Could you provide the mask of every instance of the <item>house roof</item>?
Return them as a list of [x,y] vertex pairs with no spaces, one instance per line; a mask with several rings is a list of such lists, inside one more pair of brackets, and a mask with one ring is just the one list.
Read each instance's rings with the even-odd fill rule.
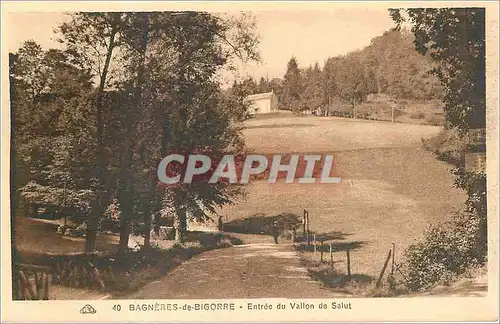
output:
[[247,96],[247,99],[251,100],[266,99],[271,97],[274,93],[275,92],[266,92],[268,93],[263,93],[255,94]]

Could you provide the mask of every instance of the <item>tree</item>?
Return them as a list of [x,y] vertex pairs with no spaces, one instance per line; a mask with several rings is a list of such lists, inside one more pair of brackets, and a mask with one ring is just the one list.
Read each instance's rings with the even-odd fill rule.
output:
[[[235,57],[242,59],[258,59],[258,53],[254,50],[258,40],[253,33],[254,21],[246,14],[226,17],[194,12],[131,13],[75,13],[70,22],[62,25],[59,29],[68,48],[86,58],[86,65],[99,79],[96,103],[97,122],[96,143],[100,149],[96,162],[102,203],[94,205],[92,223],[96,223],[103,211],[103,206],[109,202],[113,191],[117,195],[122,209],[120,245],[122,249],[127,246],[129,221],[141,214],[147,226],[150,221],[151,208],[155,203],[156,184],[151,176],[164,151],[170,116],[165,106],[167,102],[173,103],[173,107],[179,107],[181,122],[188,122],[187,110],[176,101],[183,101],[180,92],[185,82],[194,83],[214,77],[216,72],[222,67],[230,69]],[[122,117],[114,120],[123,127],[118,133],[122,135],[120,143],[103,141],[102,134],[115,131],[109,127],[111,115],[103,111],[106,96],[110,100],[107,108],[117,104],[122,108]],[[119,155],[109,153],[115,148],[112,144],[117,144],[122,150]],[[133,196],[145,198],[149,203],[138,202]],[[111,84],[115,90],[108,94],[106,90]]]
[[273,79],[269,81],[268,86],[269,91],[273,91],[276,95],[279,98],[281,95],[283,86],[282,83],[283,83],[281,79],[277,78],[273,78]]
[[243,94],[244,95],[250,95],[255,94],[260,92],[260,86],[255,82],[253,78],[249,77],[248,77],[240,83],[237,83],[236,87],[238,87],[236,91]]
[[[86,216],[87,230],[86,251],[94,250],[97,228],[105,208],[115,195],[119,199],[121,228],[120,247],[127,246],[129,222],[133,219],[143,219],[147,227],[162,196],[174,196],[172,205],[178,212],[175,216],[178,222],[186,223],[186,212],[201,220],[206,219],[206,211],[229,202],[231,197],[238,192],[231,184],[194,184],[178,189],[160,189],[154,175],[160,159],[171,150],[185,152],[191,152],[209,147],[215,157],[221,152],[231,152],[242,147],[239,122],[246,117],[247,104],[241,94],[224,94],[216,76],[221,69],[231,69],[236,60],[258,60],[256,49],[257,38],[253,31],[254,23],[247,14],[224,16],[194,12],[157,12],[153,13],[72,13],[70,22],[58,26],[65,52],[49,51],[45,54],[38,45],[30,43],[16,55],[11,56],[12,81],[18,94],[12,95],[14,106],[19,106],[19,133],[26,138],[28,156],[35,154],[28,163],[29,168],[36,168],[30,183],[25,188],[29,199],[53,203],[61,201],[61,183],[68,184],[69,195],[80,195],[80,202],[76,203],[76,196],[69,199],[69,203],[84,205],[92,214]],[[42,135],[44,143],[57,140],[59,144],[51,149],[40,145]],[[27,118],[29,110],[35,110],[34,119]],[[72,80],[69,75],[79,75],[81,80]],[[81,121],[92,122],[90,127]],[[95,89],[92,80],[98,80]]]
[[355,112],[356,105],[358,105],[365,101],[370,91],[369,86],[369,82],[365,74],[365,72],[359,58],[353,55],[350,55],[340,60],[340,67],[337,72],[336,77],[339,96],[342,101],[351,105],[353,112],[353,116],[356,117],[356,110]]
[[[217,161],[223,154],[240,151],[243,144],[238,124],[245,116],[240,112],[247,109],[243,94],[228,96],[220,91],[220,86],[214,77],[219,70],[230,65],[235,56],[243,60],[256,59],[255,46],[255,36],[252,30],[247,28],[247,24],[237,23],[233,18],[225,20],[213,15],[201,13],[175,14],[173,27],[167,35],[176,46],[174,50],[175,58],[170,65],[165,65],[161,59],[158,63],[169,69],[168,79],[158,80],[152,84],[166,88],[169,97],[152,105],[163,107],[163,145],[162,154],[177,153],[189,154],[203,151]],[[188,217],[203,221],[208,219],[216,206],[231,203],[233,197],[241,192],[241,187],[222,182],[214,184],[209,184],[207,178],[199,181],[165,188],[163,202],[174,211],[176,239],[181,241],[185,231]]]
[[[419,8],[417,9],[390,9],[390,15],[396,23],[396,29],[400,28],[401,24],[406,21],[412,25],[411,31],[415,37],[414,41],[415,49],[423,55],[429,55],[437,64],[433,72],[439,79],[444,90],[444,106],[447,128],[454,128],[464,137],[470,129],[484,129],[486,125],[485,58],[485,8]],[[481,251],[480,262],[486,258],[487,244],[486,172],[466,170],[463,164],[457,166],[453,171],[457,177],[456,182],[457,186],[467,191],[469,197],[466,204],[469,211],[479,217],[480,221],[479,229],[476,234],[479,248],[477,250]],[[483,152],[485,147],[473,145],[469,145],[469,150]]]
[[321,107],[324,105],[324,98],[322,89],[321,70],[318,63],[315,63],[314,68],[310,66],[303,72],[304,78],[304,91],[302,95],[302,107],[305,109],[317,111]]
[[300,110],[300,105],[301,95],[303,91],[303,84],[301,72],[298,66],[296,58],[292,57],[289,61],[287,65],[287,70],[284,76],[283,84],[283,88],[280,100],[282,103],[284,109],[296,111]]
[[12,58],[10,70],[12,91],[11,100],[14,114],[16,118],[12,125],[15,136],[12,142],[15,151],[16,163],[14,169],[18,170],[16,184],[16,189],[27,202],[35,204],[51,205],[60,209],[63,205],[81,215],[88,211],[88,204],[94,193],[85,186],[91,179],[88,168],[84,167],[88,162],[88,157],[94,149],[92,145],[87,146],[90,132],[85,125],[90,116],[88,94],[91,90],[90,75],[80,69],[74,57],[69,53],[57,50],[43,51],[40,46],[31,41],[27,41]]
[[261,93],[265,93],[270,92],[274,89],[271,89],[270,82],[269,78],[267,78],[261,77],[258,86],[258,92]]
[[333,98],[338,97],[339,93],[338,91],[337,78],[336,74],[339,67],[339,63],[340,57],[333,57],[335,58],[330,58],[326,60],[322,73],[321,78],[322,89],[323,95],[323,100],[326,105],[330,110],[333,100]]
[[[214,186],[201,187],[192,185],[181,189],[169,188],[165,189],[157,188],[156,178],[152,177],[161,158],[169,152],[188,152],[221,142],[234,144],[232,137],[239,135],[233,124],[245,119],[246,104],[240,95],[223,94],[215,77],[220,69],[229,67],[236,56],[243,60],[255,59],[254,37],[245,16],[224,19],[210,14],[191,12],[182,13],[170,12],[130,13],[123,17],[124,25],[121,35],[121,53],[125,67],[121,82],[117,83],[118,90],[109,104],[122,110],[122,117],[114,120],[123,132],[116,134],[123,153],[113,158],[113,168],[119,170],[117,192],[122,210],[121,225],[121,246],[125,248],[129,223],[133,219],[142,218],[146,224],[146,241],[147,243],[153,206],[158,206],[160,201],[165,201],[164,195],[175,198],[167,201],[176,210],[175,217],[180,240],[186,223],[186,212],[190,212],[201,220],[205,219],[193,205],[193,199],[209,206],[212,199],[217,205],[226,201],[219,199],[232,189]],[[208,129],[208,116],[216,119],[217,124]],[[208,142],[195,145],[191,142],[200,136]],[[200,119],[205,126],[192,129],[191,125],[196,124]],[[204,103],[210,99],[210,108]],[[207,91],[215,97],[207,97]]]
[[[439,79],[446,90],[444,98],[446,118],[451,127],[457,127],[462,133],[472,128],[483,128],[485,123],[485,9],[471,8],[439,8],[434,9],[409,9],[405,11],[412,26],[411,30],[415,37],[415,47],[419,53],[424,55],[428,53],[433,60],[440,64],[432,71]],[[390,13],[398,28],[405,19],[400,10],[394,9]]]
[[96,183],[96,194],[92,204],[91,213],[87,220],[87,230],[85,250],[90,251],[95,250],[97,232],[99,221],[105,210],[105,206],[109,201],[109,186],[107,174],[108,168],[106,161],[106,152],[104,148],[104,130],[105,126],[103,101],[105,89],[110,83],[114,73],[110,73],[112,59],[115,53],[115,49],[119,44],[120,31],[123,27],[123,14],[119,12],[107,13],[98,12],[94,13],[85,12],[71,14],[71,20],[60,25],[58,30],[63,37],[58,41],[66,45],[68,50],[81,58],[89,72],[98,78],[98,86],[95,99],[95,144],[96,150],[94,168]]

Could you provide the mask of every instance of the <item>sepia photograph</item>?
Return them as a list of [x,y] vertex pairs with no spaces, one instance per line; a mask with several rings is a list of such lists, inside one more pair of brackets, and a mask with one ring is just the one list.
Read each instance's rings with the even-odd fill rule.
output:
[[[338,312],[364,313],[359,300],[387,300],[405,304],[426,298],[434,305],[452,298],[482,300],[494,296],[498,313],[498,274],[498,92],[498,75],[487,75],[487,64],[498,64],[498,38],[490,47],[488,28],[498,37],[498,25],[488,25],[488,15],[499,6],[465,6],[400,3],[339,3],[319,9],[280,4],[224,9],[224,2],[208,10],[157,3],[155,8],[135,9],[120,2],[96,7],[75,6],[33,9],[28,5],[2,13],[2,70],[2,205],[2,253],[11,256],[3,259],[2,284],[9,286],[9,296],[2,288],[2,297],[27,309],[64,301],[79,301],[74,312],[75,320],[98,321],[99,313],[140,316],[147,313],[162,321],[182,321],[182,314],[226,314],[246,311],[263,317],[280,310],[289,322],[320,312],[323,320],[335,321]],[[484,317],[472,309],[467,320]]]

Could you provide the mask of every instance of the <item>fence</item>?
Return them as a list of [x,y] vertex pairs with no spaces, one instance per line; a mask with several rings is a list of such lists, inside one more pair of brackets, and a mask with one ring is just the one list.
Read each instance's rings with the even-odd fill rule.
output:
[[56,254],[47,253],[39,256],[30,261],[37,264],[16,263],[13,269],[13,296],[14,300],[45,300],[49,299],[50,286],[53,284],[76,288],[88,288],[92,289],[105,290],[107,284],[111,284],[115,282],[113,267],[114,260],[101,253],[95,252],[91,253],[78,253]]
[[49,293],[51,282],[51,269],[48,267],[17,263],[14,267],[13,272],[13,300],[49,300]]
[[[333,238],[325,238],[325,236],[311,233],[309,229],[309,212],[304,209],[303,224],[302,232],[307,243],[295,247],[300,250],[310,252],[313,262],[319,262],[321,264],[330,264],[329,270],[332,274],[345,273],[345,279],[350,280],[352,276],[352,253],[354,249],[352,246],[344,246],[339,250],[335,248],[335,244],[331,243],[324,243]],[[406,284],[406,278],[400,265],[395,262],[396,252],[396,246],[393,242],[385,257],[380,262],[381,269],[376,279],[373,280],[376,288],[382,288],[387,282],[392,290],[397,284]],[[336,266],[341,260],[345,260],[343,269]],[[396,283],[396,275],[400,280]]]
[[[92,253],[80,253],[58,254],[49,254],[54,274],[53,279],[54,283],[70,287],[81,288],[97,288],[104,291],[106,287],[105,282],[114,282],[114,276],[112,266],[113,261],[101,254],[94,252]],[[96,265],[98,262],[99,268]]]

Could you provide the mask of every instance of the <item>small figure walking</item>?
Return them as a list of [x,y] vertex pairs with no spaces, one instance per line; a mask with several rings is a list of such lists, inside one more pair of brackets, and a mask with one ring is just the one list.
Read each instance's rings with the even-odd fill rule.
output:
[[275,244],[278,244],[278,223],[279,222],[275,221],[274,220],[272,229],[274,241]]
[[223,231],[223,216],[221,215],[219,215],[218,220],[218,229],[219,231]]
[[292,229],[292,242],[295,243],[296,241],[296,237],[297,229],[295,228],[298,228],[294,225]]

